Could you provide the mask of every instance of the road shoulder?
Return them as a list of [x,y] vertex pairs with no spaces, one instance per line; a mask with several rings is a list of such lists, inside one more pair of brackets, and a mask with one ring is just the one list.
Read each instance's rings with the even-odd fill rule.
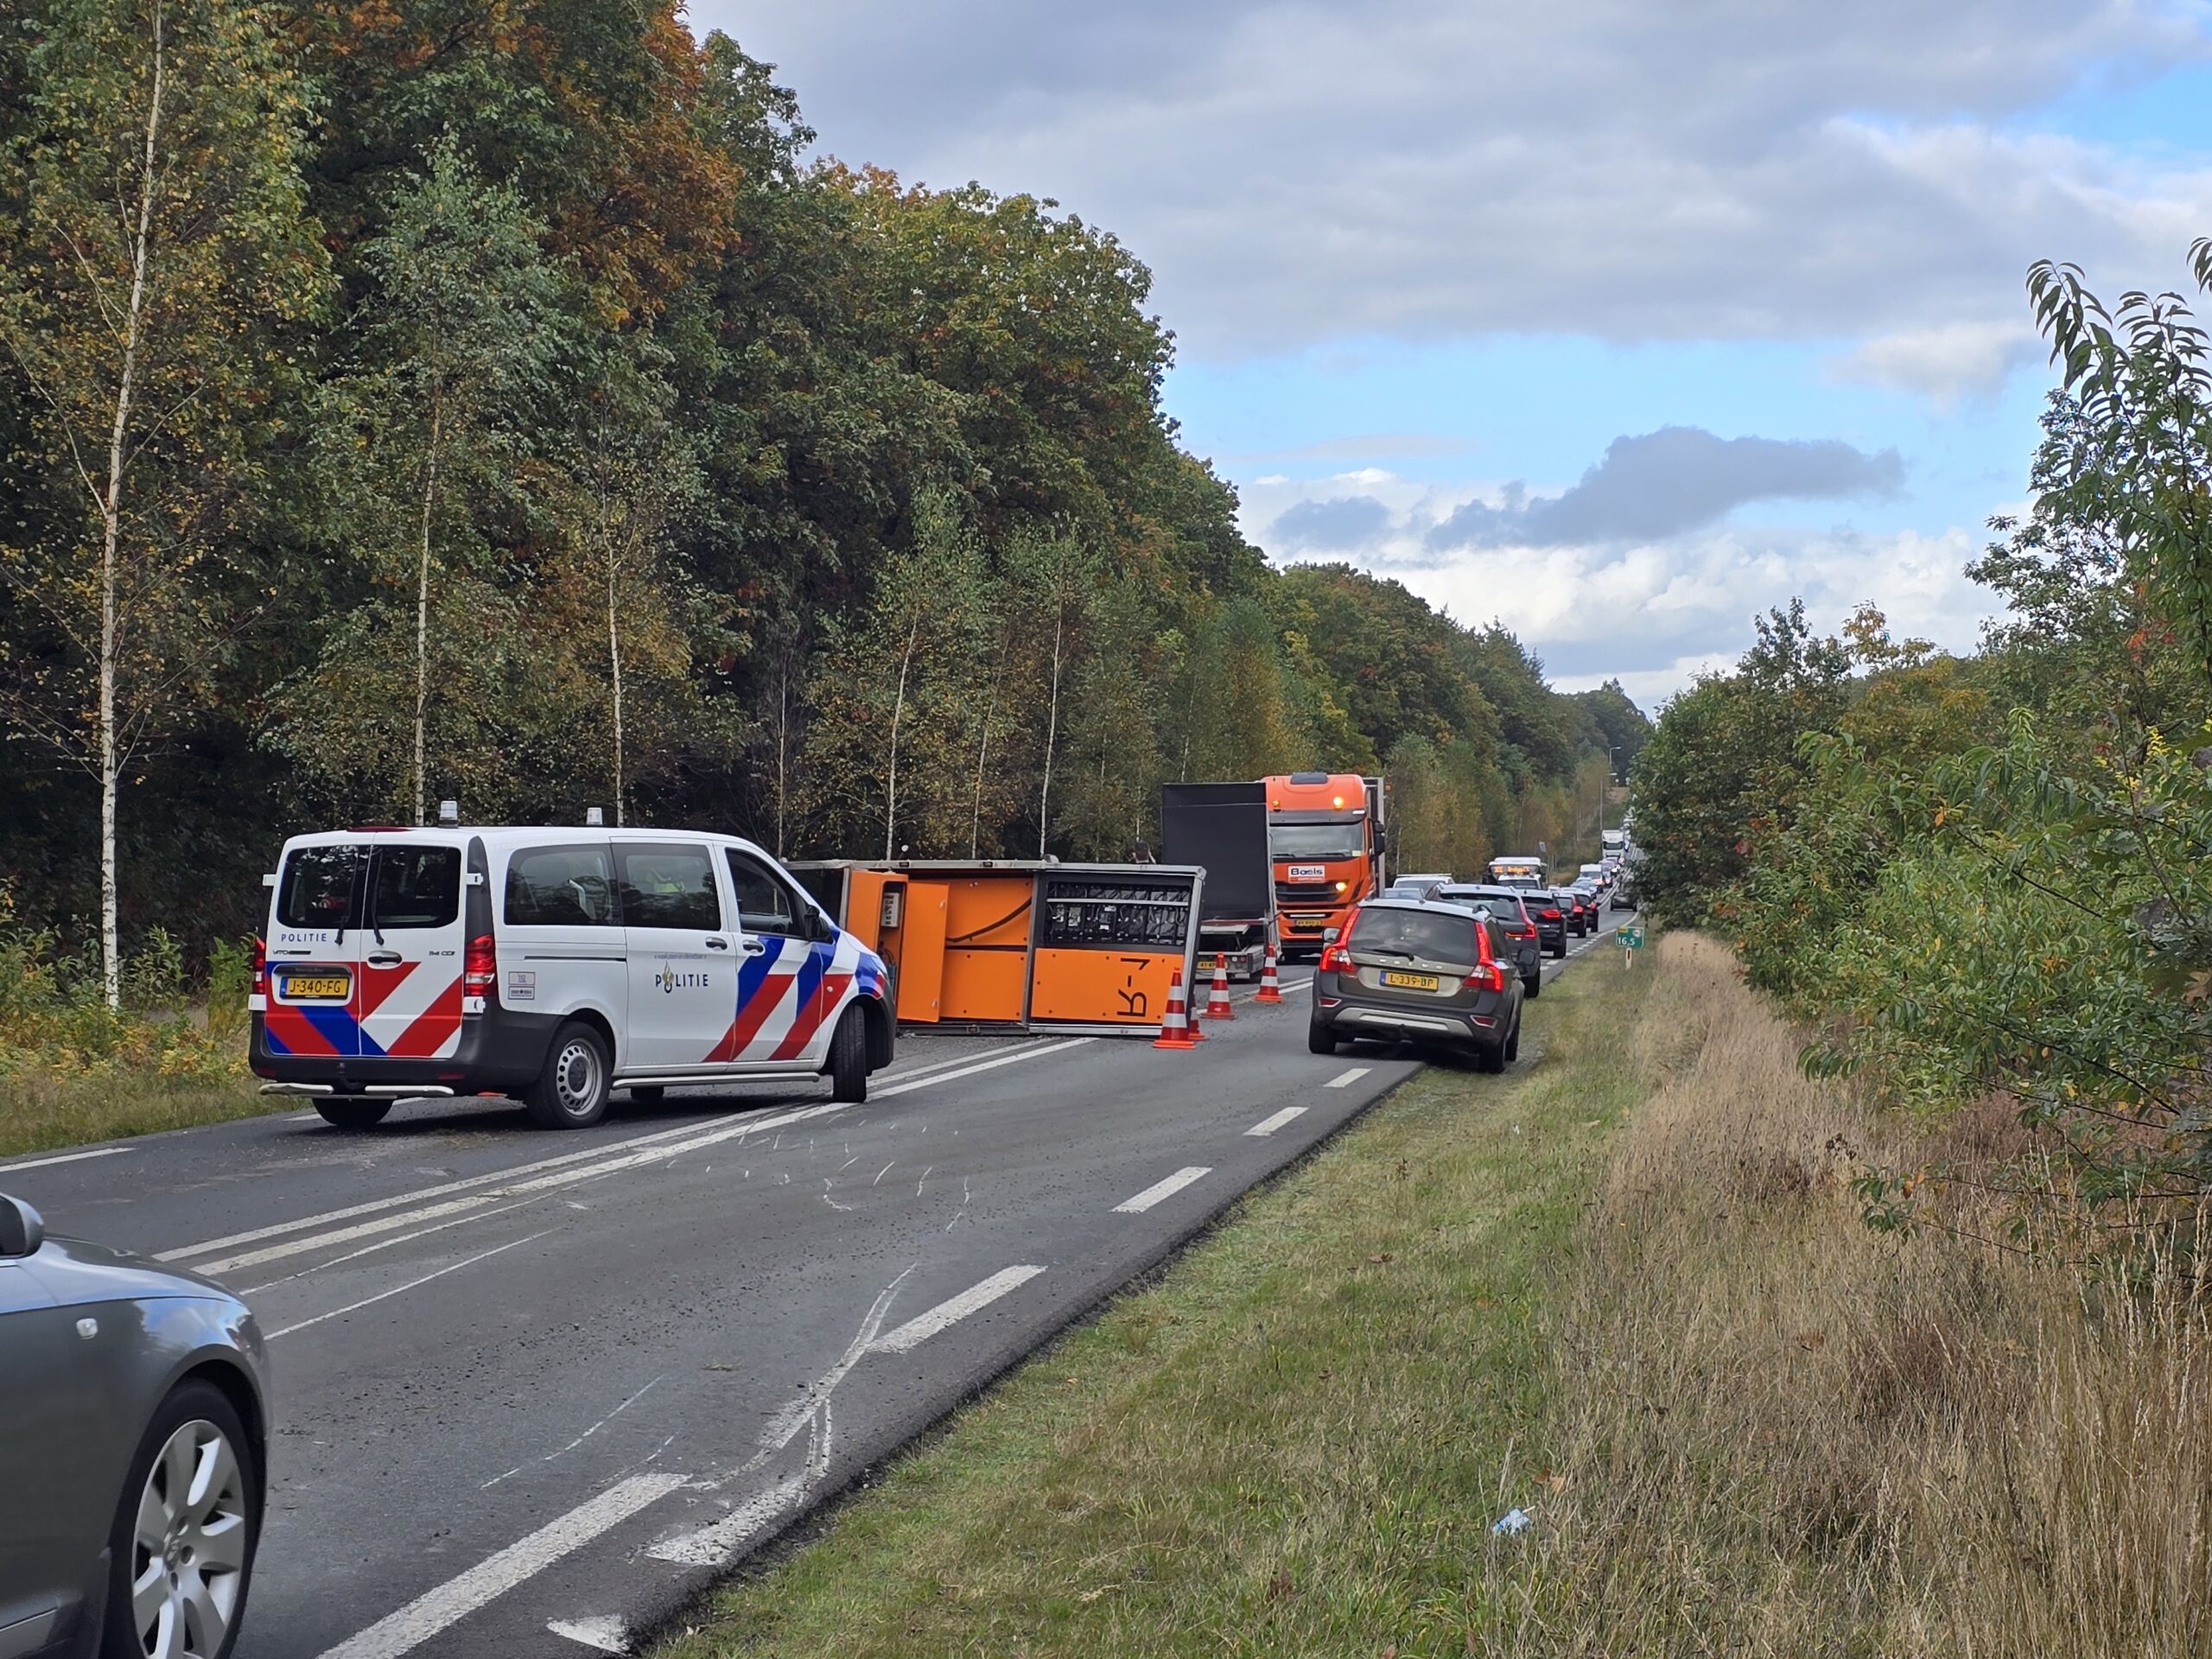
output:
[[1624,1032],[1650,979],[1603,959],[1560,982],[1531,1019],[1542,1058],[1501,1079],[1432,1066],[1287,1179],[1251,1196],[1151,1287],[1128,1294],[1040,1354],[793,1546],[715,1597],[662,1659],[824,1651],[899,1656],[976,1651],[1218,1653],[1227,1635],[1243,1650],[1340,1652],[1459,1643],[1494,1615],[1484,1573],[1495,1518],[1538,1489],[1543,1361],[1535,1319],[1598,1166],[1605,1131],[1649,1086]]

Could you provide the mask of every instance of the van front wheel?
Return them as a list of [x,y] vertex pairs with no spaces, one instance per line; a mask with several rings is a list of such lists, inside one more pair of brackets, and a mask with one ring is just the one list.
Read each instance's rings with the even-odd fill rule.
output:
[[605,1116],[608,1103],[611,1068],[605,1039],[594,1027],[580,1021],[570,1021],[558,1029],[542,1073],[524,1095],[524,1106],[533,1122],[545,1128],[582,1128],[596,1123]]
[[842,1103],[862,1103],[867,1100],[868,1068],[867,1034],[861,1009],[856,1007],[849,1008],[841,1020],[833,1036],[829,1055],[832,1101]]

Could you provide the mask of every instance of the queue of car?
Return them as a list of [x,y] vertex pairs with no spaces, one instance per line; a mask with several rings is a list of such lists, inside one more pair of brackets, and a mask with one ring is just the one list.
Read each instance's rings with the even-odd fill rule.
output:
[[1491,861],[1488,882],[1462,882],[1439,872],[1402,875],[1381,893],[1357,907],[1342,938],[1330,937],[1313,982],[1308,1046],[1314,1053],[1334,1054],[1343,1043],[1362,1038],[1438,1046],[1471,1052],[1479,1070],[1497,1071],[1517,1055],[1523,1007],[1541,995],[1542,956],[1566,957],[1568,938],[1598,933],[1609,894],[1613,909],[1631,908],[1621,858],[1610,851],[1603,862],[1582,867],[1572,883],[1553,885],[1541,856],[1507,855]]

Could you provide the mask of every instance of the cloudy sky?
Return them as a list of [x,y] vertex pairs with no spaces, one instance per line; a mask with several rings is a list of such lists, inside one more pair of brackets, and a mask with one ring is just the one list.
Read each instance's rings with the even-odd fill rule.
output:
[[796,89],[827,154],[889,166],[911,181],[1046,194],[1128,241],[1155,272],[1155,304],[1179,340],[1166,399],[1188,444],[1238,486],[1247,532],[1276,560],[1346,559],[1398,577],[1465,621],[1504,620],[1571,690],[1617,676],[1648,706],[1746,645],[1752,613],[1801,594],[1823,626],[1872,599],[1903,629],[1970,646],[1987,604],[1961,574],[1991,513],[2018,506],[2049,374],[2022,296],[2025,267],[2038,256],[2075,260],[2101,290],[2181,285],[2188,243],[2212,224],[2212,7],[2199,0],[1859,0],[1840,7],[1767,0],[1590,0],[1560,7],[1425,0],[1086,0],[1076,6],[1025,0],[691,0],[695,28],[724,28]]

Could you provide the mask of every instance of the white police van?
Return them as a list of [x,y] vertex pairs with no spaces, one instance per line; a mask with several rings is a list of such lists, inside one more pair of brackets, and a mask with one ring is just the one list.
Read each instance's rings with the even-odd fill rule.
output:
[[828,1074],[837,1101],[864,1101],[868,1073],[891,1063],[896,1027],[885,963],[836,925],[773,859],[751,842],[721,835],[635,830],[441,827],[356,830],[293,836],[274,875],[266,934],[256,947],[250,1065],[269,1091],[308,1095],[330,1123],[358,1128],[378,1122],[396,1099],[483,1093],[512,1095],[546,1128],[583,1128],[603,1117],[613,1089],[649,1099],[670,1085]]

